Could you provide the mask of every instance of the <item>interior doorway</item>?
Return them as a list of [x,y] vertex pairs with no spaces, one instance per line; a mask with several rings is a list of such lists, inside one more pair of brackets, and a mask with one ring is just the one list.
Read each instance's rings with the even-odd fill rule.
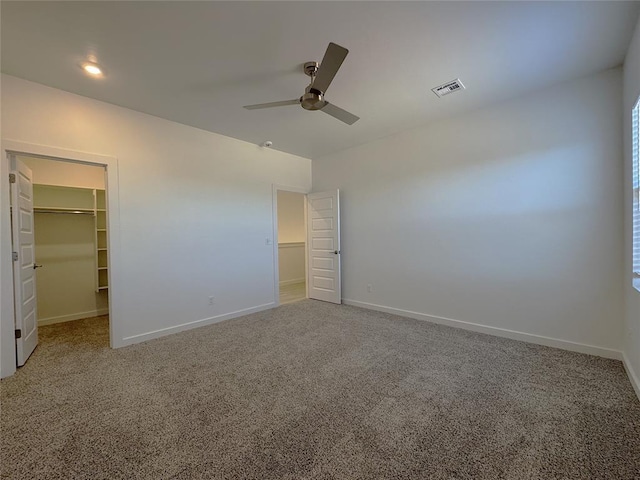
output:
[[71,322],[75,322],[77,338],[92,337],[96,328],[104,330],[109,318],[109,255],[106,169],[104,165],[80,163],[63,159],[18,154],[10,156],[11,169],[18,173],[11,178],[11,207],[12,250],[16,252],[14,262],[14,291],[16,326],[16,366],[23,366],[37,344],[38,328]]
[[279,304],[292,303],[306,298],[306,232],[305,211],[306,195],[297,191],[277,190],[277,232]]
[[[340,222],[340,191],[336,190],[311,193],[299,188],[274,185],[273,190],[274,281],[274,301],[276,305],[294,302],[306,298],[341,304],[342,300]],[[272,242],[267,238],[267,245]]]

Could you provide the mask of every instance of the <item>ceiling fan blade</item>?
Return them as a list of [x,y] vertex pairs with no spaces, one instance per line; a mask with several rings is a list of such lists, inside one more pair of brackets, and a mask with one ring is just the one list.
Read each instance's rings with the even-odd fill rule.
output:
[[359,118],[359,117],[336,106],[325,101],[325,105],[321,109],[321,111],[326,113],[343,122],[349,125],[354,124]]
[[313,88],[325,93],[346,57],[349,52],[346,48],[340,46],[334,43],[329,43],[323,59],[313,82]]
[[292,100],[288,100],[284,101],[274,102],[244,106],[243,108],[250,110],[267,108],[283,106],[294,105],[298,105],[301,101],[298,99],[294,99]]

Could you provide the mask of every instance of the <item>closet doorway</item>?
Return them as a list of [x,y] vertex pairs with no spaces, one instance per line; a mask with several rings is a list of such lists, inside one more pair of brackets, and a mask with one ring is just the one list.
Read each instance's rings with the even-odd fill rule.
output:
[[[97,334],[103,335],[108,345],[109,319],[108,223],[107,218],[106,171],[104,166],[83,164],[75,162],[27,155],[15,155],[13,161],[16,167],[30,174],[32,211],[32,238],[34,247],[33,270],[33,287],[26,289],[17,282],[15,286],[17,305],[22,306],[27,299],[24,292],[29,292],[35,301],[34,317],[36,321],[35,330],[37,344],[38,327],[46,327],[41,331],[49,337],[59,331],[72,329],[76,340],[81,343],[83,338],[95,340]],[[35,346],[32,340],[22,349],[17,339],[17,365],[22,366]],[[20,210],[12,205],[12,230],[17,233],[23,227],[17,225],[17,219],[13,212]],[[14,235],[13,250],[20,252],[20,237]],[[25,332],[32,332],[26,325],[31,321],[26,313],[22,319],[25,326]],[[20,193],[17,189],[13,196],[19,203]],[[16,184],[15,189],[26,188]]]
[[306,273],[306,194],[298,192],[275,188],[275,198],[277,217],[277,262],[278,282],[277,286],[279,303],[283,304],[292,303],[307,298]]

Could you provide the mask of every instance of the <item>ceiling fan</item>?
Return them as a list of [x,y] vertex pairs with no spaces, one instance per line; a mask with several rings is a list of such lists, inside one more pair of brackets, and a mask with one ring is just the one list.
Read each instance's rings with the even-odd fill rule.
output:
[[245,109],[251,110],[300,104],[304,109],[313,111],[319,110],[349,125],[353,124],[360,118],[355,115],[340,108],[326,101],[324,98],[325,93],[338,71],[348,53],[348,50],[334,43],[329,43],[323,59],[320,65],[316,62],[306,62],[304,65],[304,73],[311,78],[311,83],[306,87],[305,92],[300,98],[296,99],[267,103],[244,106]]

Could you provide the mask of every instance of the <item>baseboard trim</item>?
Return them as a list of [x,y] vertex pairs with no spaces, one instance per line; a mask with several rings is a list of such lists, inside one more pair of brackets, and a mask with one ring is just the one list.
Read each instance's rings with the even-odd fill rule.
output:
[[348,299],[343,299],[343,303],[349,305],[383,312],[444,325],[515,340],[582,353],[618,360],[623,360],[622,351],[585,344],[532,334],[496,327],[458,320],[380,305]]
[[188,330],[213,324],[273,308],[277,305],[273,302],[264,304],[216,316],[181,324],[176,326],[168,327],[145,333],[122,338],[122,341],[118,343],[117,347],[122,347],[135,344]]
[[633,368],[629,359],[625,352],[622,352],[623,359],[622,360],[625,369],[631,383],[639,400],[640,400],[640,377],[636,373]]
[[103,309],[95,310],[60,316],[43,318],[38,320],[38,326],[44,326],[58,323],[62,323],[72,321],[109,314],[109,308]]
[[300,278],[291,280],[281,281],[279,282],[279,286],[281,287],[305,282],[305,278],[303,277]]

